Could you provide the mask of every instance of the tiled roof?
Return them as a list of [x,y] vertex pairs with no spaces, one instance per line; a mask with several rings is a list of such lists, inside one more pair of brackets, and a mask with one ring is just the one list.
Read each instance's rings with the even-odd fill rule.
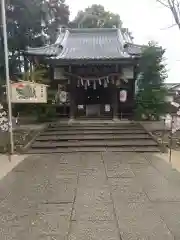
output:
[[131,43],[125,43],[124,47],[129,54],[132,55],[141,55],[143,50],[144,50],[145,46],[141,45],[139,45]]
[[121,37],[119,30],[115,29],[73,29],[68,31],[67,36],[66,35],[67,40],[62,44],[63,48],[62,52],[57,56],[57,59],[114,59],[129,57],[129,56],[124,50],[123,44],[124,46],[123,39],[122,40]]
[[27,49],[27,54],[41,55],[52,56],[53,59],[73,60],[88,59],[94,60],[103,59],[117,59],[130,58],[134,55],[136,56],[140,54],[142,50],[140,45],[136,45],[131,43],[126,44],[126,43],[120,29],[113,28],[109,29],[93,29],[69,29],[60,34],[55,44],[35,49],[31,48]]
[[62,46],[58,44],[51,44],[53,45],[49,45],[37,48],[33,48],[29,47],[27,48],[26,53],[28,53],[30,55],[35,55],[50,56],[57,56],[58,53],[61,52],[62,48]]

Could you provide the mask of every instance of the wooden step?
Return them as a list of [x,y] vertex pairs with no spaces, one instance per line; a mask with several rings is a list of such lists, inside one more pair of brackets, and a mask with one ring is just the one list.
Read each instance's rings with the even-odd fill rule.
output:
[[36,140],[37,141],[43,142],[48,141],[60,141],[77,140],[103,140],[103,141],[111,139],[112,140],[127,140],[131,139],[136,140],[147,139],[151,139],[149,135],[150,134],[144,133],[142,134],[124,134],[120,135],[116,134],[96,135],[87,135],[83,134],[75,135],[65,135],[67,134],[61,135],[56,135],[44,136],[40,135]]
[[72,147],[84,147],[88,146],[93,147],[119,147],[134,146],[132,147],[140,146],[157,146],[157,144],[155,141],[151,140],[138,140],[134,141],[134,140],[119,141],[119,140],[117,141],[113,139],[114,140],[98,141],[99,140],[93,141],[82,141],[84,140],[78,141],[74,140],[65,142],[53,142],[49,141],[45,142],[39,142],[37,141],[32,144],[32,148],[50,148],[65,147],[63,148]]

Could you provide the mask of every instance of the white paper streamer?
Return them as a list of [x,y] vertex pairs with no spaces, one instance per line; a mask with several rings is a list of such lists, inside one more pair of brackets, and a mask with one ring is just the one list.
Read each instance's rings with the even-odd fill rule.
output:
[[94,79],[93,88],[95,91],[96,89],[96,81]]

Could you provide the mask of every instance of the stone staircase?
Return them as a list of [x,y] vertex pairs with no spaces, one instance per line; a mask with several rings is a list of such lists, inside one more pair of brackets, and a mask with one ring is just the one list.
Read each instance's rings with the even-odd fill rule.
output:
[[144,129],[140,125],[136,123],[126,122],[119,122],[107,121],[98,122],[89,121],[81,123],[76,122],[71,124],[65,123],[58,123],[49,125],[36,139],[32,144],[28,152],[30,154],[59,153],[72,152],[99,152],[103,151],[126,152],[159,152],[160,150],[158,145]]

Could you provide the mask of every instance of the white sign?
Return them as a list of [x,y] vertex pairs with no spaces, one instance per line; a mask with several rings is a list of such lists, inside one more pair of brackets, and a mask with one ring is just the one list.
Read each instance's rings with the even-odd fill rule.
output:
[[84,108],[84,105],[78,105],[78,109],[81,110],[85,109]]
[[11,99],[12,103],[47,103],[47,85],[35,83],[29,82],[17,82],[19,83],[15,83],[11,84]]
[[110,105],[105,105],[105,112],[110,112]]

